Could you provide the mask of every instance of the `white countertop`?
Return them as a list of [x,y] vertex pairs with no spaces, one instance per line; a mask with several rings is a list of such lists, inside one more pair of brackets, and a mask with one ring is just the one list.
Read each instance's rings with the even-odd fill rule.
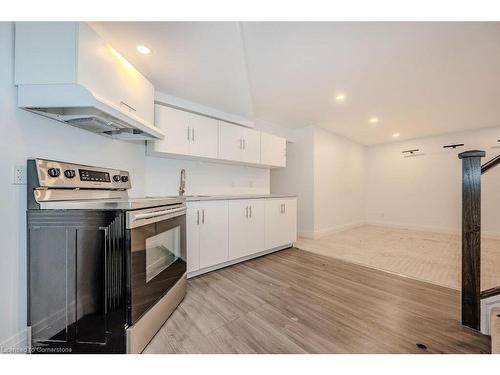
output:
[[224,200],[250,199],[261,199],[284,198],[296,198],[296,195],[290,194],[238,194],[234,195],[186,195],[185,198],[187,202],[196,201]]

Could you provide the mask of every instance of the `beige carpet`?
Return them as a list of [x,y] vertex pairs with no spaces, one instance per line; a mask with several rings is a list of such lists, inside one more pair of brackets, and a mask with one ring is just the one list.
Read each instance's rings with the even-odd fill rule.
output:
[[[460,289],[461,277],[461,239],[459,235],[454,235],[366,225],[312,240],[300,238],[296,244],[298,248],[320,254],[337,258],[391,272],[455,289]],[[490,239],[482,239],[482,275],[481,286],[482,290],[500,286],[500,240]]]

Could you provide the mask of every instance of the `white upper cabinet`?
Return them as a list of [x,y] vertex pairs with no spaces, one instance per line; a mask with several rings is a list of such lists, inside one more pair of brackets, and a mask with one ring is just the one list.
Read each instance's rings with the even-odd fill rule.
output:
[[157,104],[155,107],[155,124],[165,135],[165,139],[148,143],[148,149],[151,154],[163,153],[165,154],[190,156],[204,158],[217,158],[218,130],[218,121],[210,118],[194,114],[162,105]]
[[266,165],[276,167],[286,167],[286,139],[281,137],[261,132],[261,145],[260,149],[261,155],[260,163]]
[[260,132],[255,130],[254,130],[220,121],[219,126],[219,159],[258,164],[260,163]]
[[191,134],[190,155],[207,158],[217,158],[218,152],[218,121],[204,116],[193,114],[189,114],[189,123]]
[[286,167],[286,139],[252,129],[218,120],[205,116],[174,108],[161,104],[155,104],[155,126],[166,135],[163,140],[148,141],[148,154],[154,156],[193,159],[198,160],[203,159],[215,162],[238,164],[267,167]]
[[15,39],[15,83],[18,87],[18,105],[27,109],[42,108],[51,117],[70,123],[73,118],[99,114],[101,124],[112,119],[124,129],[128,126],[137,130],[145,134],[153,138],[162,138],[162,134],[154,128],[154,86],[123,57],[100,37],[89,24],[82,22],[16,22]]
[[165,138],[160,141],[149,142],[147,147],[152,147],[153,151],[167,153],[189,155],[190,131],[188,123],[188,114],[189,113],[161,105],[155,105],[155,125],[165,134]]

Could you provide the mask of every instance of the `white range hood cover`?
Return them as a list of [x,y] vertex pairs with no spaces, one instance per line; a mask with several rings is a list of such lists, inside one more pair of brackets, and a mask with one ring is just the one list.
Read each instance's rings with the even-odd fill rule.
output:
[[18,85],[18,106],[56,120],[96,133],[114,138],[136,140],[146,140],[163,139],[164,135],[160,130],[124,109],[106,101],[96,96],[83,86],[76,84],[45,84],[41,85]]

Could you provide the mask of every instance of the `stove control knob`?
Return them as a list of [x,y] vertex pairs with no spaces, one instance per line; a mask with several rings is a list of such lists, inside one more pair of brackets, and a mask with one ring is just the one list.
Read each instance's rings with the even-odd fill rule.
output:
[[118,182],[121,180],[121,176],[119,175],[114,175],[113,177],[113,181]]
[[121,176],[121,181],[125,183],[126,182],[128,182],[129,178],[128,176],[124,175],[125,176]]
[[65,177],[71,179],[75,177],[76,175],[75,171],[73,170],[65,170],[64,173]]
[[54,178],[59,176],[60,174],[60,169],[58,168],[49,168],[48,171],[47,170],[49,176]]

